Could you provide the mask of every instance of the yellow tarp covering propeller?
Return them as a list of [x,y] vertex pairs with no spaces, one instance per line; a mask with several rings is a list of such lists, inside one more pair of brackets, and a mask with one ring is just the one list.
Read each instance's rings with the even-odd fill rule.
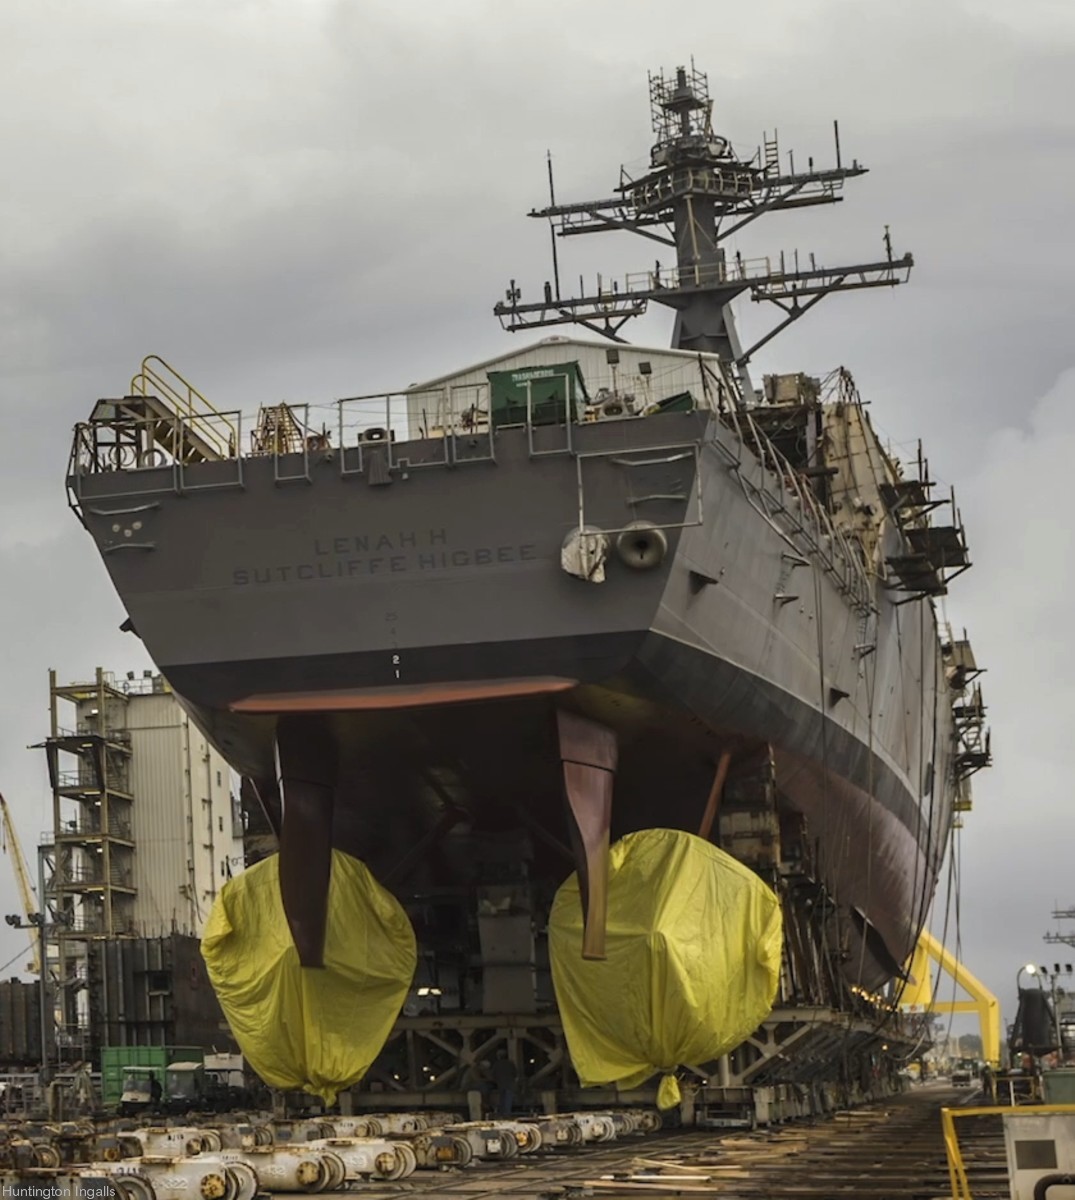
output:
[[657,1072],[666,1073],[657,1093],[660,1107],[671,1107],[681,1099],[672,1071],[679,1065],[700,1066],[731,1050],[751,1034],[770,1013],[778,985],[782,945],[782,914],[777,896],[756,874],[711,844],[689,833],[656,829],[629,834],[611,847],[606,961],[586,961],[581,956],[582,916],[577,877],[573,874],[558,890],[550,915],[549,932],[553,982],[573,1064],[583,1086],[637,1087]]
[[263,860],[224,886],[212,910],[201,946],[211,982],[236,1040],[250,1065],[265,1082],[277,1088],[305,1090],[332,1104],[338,1093],[361,1079],[382,1049],[411,986],[417,962],[414,932],[402,907],[373,877],[362,863],[339,851],[333,851],[323,970],[301,968],[284,913],[279,886],[277,855]]

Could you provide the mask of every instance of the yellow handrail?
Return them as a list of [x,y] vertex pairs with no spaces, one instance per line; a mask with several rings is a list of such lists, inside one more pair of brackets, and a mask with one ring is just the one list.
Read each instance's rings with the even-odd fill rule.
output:
[[[899,1004],[902,1009],[919,1008],[932,1013],[974,1013],[978,1015],[983,1058],[994,1067],[999,1066],[1001,1049],[1001,1013],[998,999],[953,955],[927,930],[923,930],[907,966],[909,975],[916,981],[901,993]],[[943,1001],[934,998],[930,963],[931,959],[959,986],[970,996],[970,1000]]]
[[[215,406],[173,367],[158,355],[148,355],[142,362],[139,372],[131,378],[130,394],[144,397],[154,395],[170,404],[182,419],[196,423],[195,431],[202,440],[214,446],[221,457],[229,457],[233,447],[238,448],[238,434],[233,424]],[[217,431],[220,425],[225,431],[224,435]],[[151,364],[159,364],[161,371]]]
[[966,1168],[955,1127],[955,1118],[1002,1115],[1016,1113],[1020,1116],[1028,1114],[1032,1115],[1075,1114],[1075,1104],[1053,1104],[1049,1105],[1005,1106],[979,1106],[941,1109],[942,1128],[953,1200],[973,1200],[968,1181]]

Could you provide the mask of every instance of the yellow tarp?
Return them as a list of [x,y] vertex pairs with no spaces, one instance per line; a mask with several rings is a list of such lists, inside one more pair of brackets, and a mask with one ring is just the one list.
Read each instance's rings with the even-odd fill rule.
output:
[[[636,1087],[657,1072],[671,1073],[678,1065],[697,1066],[712,1061],[744,1041],[770,1013],[778,984],[782,944],[782,914],[777,896],[754,873],[706,841],[684,832],[656,829],[629,834],[611,847],[607,950],[607,961],[586,961],[581,958],[582,914],[576,875],[571,876],[558,890],[549,918],[549,937],[553,982],[573,1064],[583,1086],[615,1084],[624,1089]],[[673,1079],[664,1079],[658,1095],[663,1108],[678,1102],[678,1088]]]
[[337,1093],[361,1079],[382,1049],[409,990],[417,964],[414,932],[400,904],[378,884],[362,862],[333,850],[324,969],[301,968],[285,917],[279,886],[277,856],[268,857],[226,884],[212,909],[201,947],[211,981],[235,1038],[250,1065],[267,1084],[284,1089],[303,1089],[334,1103]]

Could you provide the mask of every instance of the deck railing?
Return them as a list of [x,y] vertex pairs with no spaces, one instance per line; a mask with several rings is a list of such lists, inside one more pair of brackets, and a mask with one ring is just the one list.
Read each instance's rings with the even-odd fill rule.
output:
[[[734,433],[736,445],[728,448],[718,436],[713,443],[734,469],[748,500],[759,514],[779,533],[796,553],[806,552],[815,558],[840,589],[866,610],[873,609],[872,587],[861,550],[836,525],[831,516],[798,472],[778,450],[752,417],[749,409],[734,401],[721,407],[722,424]],[[754,461],[745,461],[744,451]]]
[[238,443],[238,428],[229,421],[227,414],[217,410],[211,402],[175,369],[158,355],[150,355],[143,360],[137,373],[131,378],[130,395],[151,399],[159,399],[183,421],[197,426],[200,436],[223,458],[234,454]]
[[[273,457],[276,483],[309,480],[311,459],[336,453],[340,475],[364,474],[374,457],[385,472],[495,459],[496,420],[491,420],[490,384],[482,382],[344,397],[322,410],[307,404],[287,406],[289,419],[301,433],[301,447],[284,453],[247,418],[251,446],[243,453],[241,412],[220,412],[160,358],[150,356],[135,379],[139,388],[158,387],[172,406],[181,429],[217,447],[234,468],[215,482],[193,486],[242,486],[242,459]],[[838,526],[801,475],[776,448],[741,401],[739,386],[727,366],[698,357],[691,388],[684,387],[684,366],[655,377],[650,373],[610,367],[607,377],[587,378],[585,386],[565,373],[563,394],[572,398],[575,419],[566,422],[566,436],[552,453],[575,453],[570,427],[597,419],[644,420],[665,400],[690,392],[695,406],[715,411],[724,429],[734,435],[734,445],[715,435],[712,443],[734,469],[750,503],[796,552],[813,555],[841,589],[863,607],[871,608],[872,586],[862,554]],[[190,490],[189,465],[163,451],[154,430],[160,419],[100,418],[77,426],[70,468],[75,481],[85,474],[167,467],[171,477],[160,481],[157,491]],[[719,268],[727,278],[750,278],[773,274],[768,259],[725,263]],[[535,449],[529,386],[522,423],[530,432],[532,455],[551,452]],[[664,273],[656,270],[634,286],[664,284]],[[321,410],[330,418],[317,424]]]

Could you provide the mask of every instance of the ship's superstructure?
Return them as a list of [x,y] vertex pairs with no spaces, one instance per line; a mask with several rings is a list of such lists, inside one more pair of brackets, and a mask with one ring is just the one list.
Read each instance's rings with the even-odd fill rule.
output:
[[[926,917],[955,815],[969,805],[967,778],[990,760],[977,672],[967,641],[939,627],[933,601],[970,562],[955,500],[939,496],[923,460],[904,470],[882,448],[848,373],[765,375],[756,391],[746,371],[758,347],[832,291],[898,284],[912,261],[891,255],[851,266],[728,257],[722,242],[742,224],[781,209],[832,202],[861,165],[782,172],[774,138],[749,162],[712,131],[704,77],[690,69],[650,80],[657,141],[646,177],[622,180],[613,199],[543,208],[559,236],[624,227],[669,247],[675,262],[562,298],[558,262],[540,301],[526,303],[514,282],[496,312],[509,329],[574,323],[606,337],[604,344],[558,337],[390,394],[340,399],[326,422],[300,404],[264,407],[250,429],[240,413],[218,410],[159,359],[146,359],[125,397],[101,401],[77,431],[68,480],[74,505],[99,548],[136,632],[199,725],[245,779],[244,798],[279,834],[281,891],[302,962],[320,962],[331,848],[358,856],[404,903],[418,934],[420,966],[407,1015],[378,1080],[400,1092],[425,1090],[418,1068],[445,1087],[493,1027],[537,1087],[567,1070],[550,994],[544,923],[553,892],[573,867],[580,875],[587,956],[602,956],[608,839],[657,825],[707,836],[760,874],[780,894],[786,917],[780,1018],[722,1067],[724,1084],[815,1078],[818,1059],[875,1049],[897,1018],[877,989],[901,972]],[[671,350],[625,345],[621,327],[653,301],[677,311]],[[784,310],[778,329],[744,350],[729,305],[742,293]],[[460,1037],[454,1050],[432,1036],[415,1050],[414,1032],[448,1013]]]

